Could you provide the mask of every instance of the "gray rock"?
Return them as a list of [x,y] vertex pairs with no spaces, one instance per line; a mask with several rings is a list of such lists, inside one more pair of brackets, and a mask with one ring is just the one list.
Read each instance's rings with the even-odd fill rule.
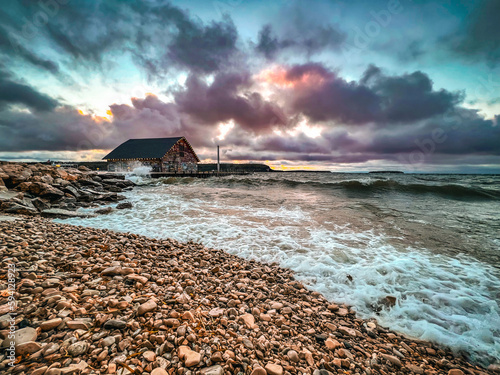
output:
[[76,357],[81,355],[87,352],[89,346],[87,342],[85,341],[78,341],[68,347],[68,352],[71,356]]
[[125,322],[121,320],[114,319],[110,319],[104,323],[104,328],[107,329],[122,329],[126,327],[126,322]]
[[116,209],[129,209],[133,207],[132,203],[128,202],[122,202],[124,203],[119,203],[116,207]]
[[[36,341],[37,335],[36,329],[31,327],[25,327],[16,331],[14,341],[16,346],[29,342]],[[9,341],[8,339],[3,341],[2,347],[5,347],[10,346],[10,339]]]

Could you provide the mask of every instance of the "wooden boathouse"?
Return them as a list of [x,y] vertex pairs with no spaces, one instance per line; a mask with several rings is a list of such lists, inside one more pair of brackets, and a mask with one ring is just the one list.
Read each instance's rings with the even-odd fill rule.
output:
[[200,160],[191,146],[185,137],[174,137],[170,138],[158,138],[130,139],[120,145],[102,159],[108,161],[108,171],[124,171],[131,170],[139,166],[147,166],[151,167],[153,172],[190,173],[196,173],[198,169],[197,166]]

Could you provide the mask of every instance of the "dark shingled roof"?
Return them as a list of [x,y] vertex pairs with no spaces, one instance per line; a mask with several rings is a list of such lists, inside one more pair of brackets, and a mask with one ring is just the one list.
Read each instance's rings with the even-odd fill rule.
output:
[[171,138],[157,138],[135,139],[131,139],[123,143],[116,148],[102,159],[137,159],[162,158],[171,149],[174,144],[184,137],[173,137]]

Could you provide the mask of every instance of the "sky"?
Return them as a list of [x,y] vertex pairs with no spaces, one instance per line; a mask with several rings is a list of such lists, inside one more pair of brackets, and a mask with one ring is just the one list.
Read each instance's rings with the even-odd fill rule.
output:
[[204,163],[216,159],[216,145],[220,145],[223,162],[263,162],[277,169],[324,169],[336,171],[358,171],[394,169],[410,172],[500,173],[500,1],[496,0],[270,0],[165,1],[161,0],[5,0],[0,11],[0,160],[65,160],[84,161],[99,160],[109,151],[130,138],[185,136]]

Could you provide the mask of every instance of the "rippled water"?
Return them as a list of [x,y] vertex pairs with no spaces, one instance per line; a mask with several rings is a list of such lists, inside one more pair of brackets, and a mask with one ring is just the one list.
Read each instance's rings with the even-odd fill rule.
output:
[[[304,283],[332,300],[353,305],[361,317],[376,317],[381,324],[413,337],[435,341],[467,354],[471,359],[485,365],[500,360],[500,176],[442,175],[392,175],[309,173],[291,173],[267,173],[206,179],[174,178],[142,181],[142,185],[125,195],[134,205],[133,209],[93,218],[64,220],[68,223],[137,233],[153,237],[169,237],[184,241],[191,240],[241,256],[267,262],[278,262],[281,266],[291,268]],[[388,295],[397,297],[397,305],[389,309],[380,304],[380,300]]]

